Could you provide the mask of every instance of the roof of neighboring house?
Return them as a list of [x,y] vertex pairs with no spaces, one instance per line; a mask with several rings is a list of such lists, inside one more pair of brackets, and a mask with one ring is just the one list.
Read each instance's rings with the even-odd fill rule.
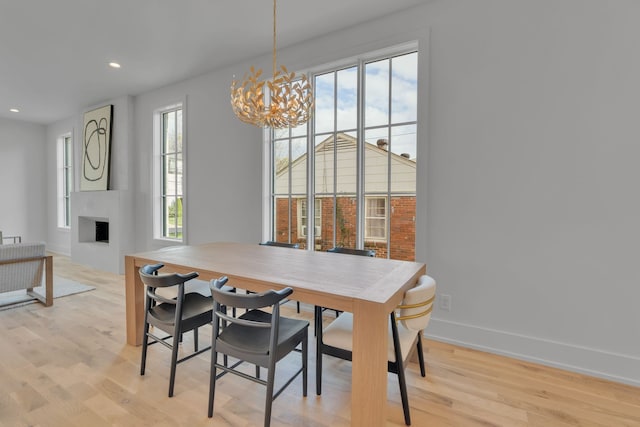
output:
[[[338,133],[334,142],[333,136],[329,136],[315,147],[315,166],[316,193],[333,193],[333,186],[334,164],[338,170],[338,193],[355,193],[357,146],[357,138],[345,133]],[[382,140],[380,146],[365,141],[365,189],[366,193],[379,192],[387,193],[386,180],[390,160],[392,179],[392,192],[415,192],[415,176],[416,160],[411,158],[407,155],[401,155],[388,151]],[[306,193],[306,168],[307,152],[291,161],[291,193]],[[283,186],[288,185],[285,176],[289,163],[285,160],[276,165],[276,193],[289,193]],[[334,160],[334,147],[338,157]]]

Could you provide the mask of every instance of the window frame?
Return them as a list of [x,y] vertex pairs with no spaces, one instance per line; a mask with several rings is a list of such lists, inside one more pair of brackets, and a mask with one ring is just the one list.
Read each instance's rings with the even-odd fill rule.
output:
[[[186,99],[155,109],[153,113],[153,154],[152,177],[153,196],[152,207],[152,234],[155,241],[167,243],[187,244],[187,202],[186,198],[187,184],[186,174],[187,168],[186,160],[187,144],[186,120],[187,116],[186,107]],[[181,131],[182,136],[180,152],[176,139],[176,150],[169,152],[164,150],[165,138],[164,118],[166,114],[181,111],[181,128],[175,127],[176,138]],[[176,197],[176,207],[179,199],[181,201],[182,217],[181,234],[174,237],[165,232],[165,220],[168,216],[169,207],[164,202],[169,197]],[[169,193],[164,189],[165,168],[168,173],[176,176],[174,192]],[[173,172],[169,171],[169,163],[174,165]],[[180,189],[177,188],[180,181]],[[170,154],[174,158],[168,157]]]
[[[366,65],[377,61],[392,60],[397,57],[415,53],[417,55],[416,62],[420,64],[421,51],[416,40],[380,49],[364,54],[331,62],[319,67],[306,71],[316,93],[316,76],[328,73],[334,73],[356,66],[358,77],[358,107],[356,129],[338,129],[335,117],[333,131],[315,133],[315,116],[306,124],[307,150],[306,166],[307,178],[307,201],[310,209],[318,198],[333,198],[334,218],[338,198],[349,195],[339,193],[334,189],[333,193],[316,193],[315,182],[315,142],[317,137],[332,134],[335,139],[338,134],[355,132],[357,141],[357,177],[355,197],[356,201],[355,247],[362,250],[366,243],[386,243],[386,257],[391,258],[392,246],[391,220],[393,208],[392,198],[406,196],[414,197],[417,209],[417,189],[410,191],[393,191],[392,186],[392,170],[391,155],[387,159],[388,182],[387,191],[365,191],[365,136],[368,131],[382,129],[387,130],[388,136],[386,140],[390,141],[394,135],[393,130],[401,127],[414,126],[416,145],[419,138],[420,122],[417,103],[415,118],[405,121],[394,120],[391,114],[396,112],[391,108],[392,92],[389,96],[389,121],[367,127],[365,121]],[[263,192],[264,196],[263,234],[270,240],[276,232],[276,225],[274,219],[276,215],[274,201],[276,197],[273,179],[273,141],[277,139],[272,129],[264,133],[264,158]],[[385,198],[384,239],[370,238],[366,230],[366,201],[368,197]],[[306,250],[320,249],[314,240],[314,236],[306,236],[307,240]],[[333,243],[337,244],[336,226],[333,225]],[[417,248],[417,229],[414,239],[414,252]],[[416,163],[415,184],[418,180],[418,168]],[[390,85],[394,76],[391,72],[388,77]],[[414,82],[419,84],[419,69]],[[290,201],[295,195],[290,191],[288,195]],[[421,91],[416,85],[416,98]],[[289,228],[294,226],[289,220]],[[281,197],[287,195],[277,194]]]
[[[364,238],[365,242],[386,242],[388,234],[388,222],[389,216],[388,205],[389,205],[387,196],[376,196],[372,195],[370,196],[365,196],[364,221]],[[374,236],[370,235],[370,229],[369,225],[371,220],[383,220],[383,226],[382,228],[383,234],[382,236]],[[383,200],[383,215],[381,216],[370,215],[369,203],[373,201],[379,201]]]
[[[297,235],[299,239],[308,239],[308,234],[306,231],[308,230],[308,202],[307,198],[301,198],[297,198]],[[315,239],[321,236],[322,230],[322,198],[315,198],[313,206],[315,211],[314,218],[314,231],[313,235]],[[303,207],[307,214],[303,216]]]
[[58,137],[57,146],[57,225],[59,229],[70,230],[71,226],[71,215],[70,196],[74,188],[73,175],[73,140],[72,133],[68,132]]

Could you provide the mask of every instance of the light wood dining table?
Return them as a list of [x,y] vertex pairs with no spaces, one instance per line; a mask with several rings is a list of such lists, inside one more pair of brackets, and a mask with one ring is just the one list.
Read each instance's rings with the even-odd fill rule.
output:
[[372,427],[386,425],[387,389],[387,350],[389,314],[401,301],[406,290],[414,286],[420,276],[426,273],[426,267],[423,263],[356,256],[241,243],[218,242],[198,245],[170,247],[158,250],[125,256],[126,317],[127,343],[136,346],[142,343],[144,315],[144,287],[139,276],[139,268],[146,264],[164,263],[164,271],[184,273],[195,271],[200,274],[200,279],[209,280],[225,275],[229,277],[229,285],[257,292],[288,287],[294,290],[291,299],[306,303],[353,313],[354,321],[352,376],[351,425]]

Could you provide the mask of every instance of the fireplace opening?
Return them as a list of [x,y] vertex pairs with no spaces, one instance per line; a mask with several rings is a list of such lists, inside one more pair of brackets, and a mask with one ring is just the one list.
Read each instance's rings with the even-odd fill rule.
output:
[[95,241],[100,242],[109,243],[109,222],[97,221],[95,223]]

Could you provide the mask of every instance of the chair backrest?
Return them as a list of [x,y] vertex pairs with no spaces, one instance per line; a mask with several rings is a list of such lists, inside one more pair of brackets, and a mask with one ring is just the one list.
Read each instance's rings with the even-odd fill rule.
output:
[[288,243],[273,241],[268,241],[259,243],[261,245],[269,246],[284,247],[288,248],[299,249],[299,243]]
[[[243,329],[243,339],[255,340],[255,336],[250,332],[251,328],[258,329],[269,329],[269,341],[268,346],[270,352],[275,351],[275,347],[278,340],[278,335],[280,319],[280,302],[288,297],[294,291],[290,288],[285,288],[278,291],[271,290],[261,293],[239,294],[223,288],[227,281],[227,276],[210,281],[210,287],[213,299],[213,323],[214,327],[213,340],[217,340],[221,332],[221,324],[226,329],[231,323],[248,329]],[[268,316],[268,321],[261,317],[253,319],[249,315],[256,312],[264,313],[260,310],[250,311],[270,306],[271,315]],[[244,315],[237,317],[228,315],[227,308],[244,309],[248,310]],[[239,309],[234,311],[239,313]]]
[[261,293],[256,293],[244,294],[231,292],[227,290],[222,289],[229,279],[225,275],[220,278],[210,281],[210,288],[214,302],[222,306],[233,307],[250,310],[272,306],[278,306],[280,301],[286,298],[293,293],[292,289],[288,287],[277,291],[271,290]]
[[158,274],[158,270],[164,266],[163,264],[156,264],[152,265],[146,265],[140,268],[139,272],[141,280],[147,287],[147,296],[157,302],[166,303],[175,305],[177,301],[175,299],[160,295],[156,293],[156,288],[165,288],[179,285],[178,296],[178,300],[182,300],[184,297],[184,283],[199,276],[198,272],[193,272],[186,274],[173,273],[167,274]]
[[0,248],[0,292],[20,290],[41,286],[45,259],[45,244],[41,242],[35,243],[18,243],[2,245]]
[[433,303],[435,299],[436,283],[434,279],[427,275],[422,275],[415,287],[406,291],[402,304],[398,306],[399,313],[395,320],[401,321],[403,325],[408,329],[416,331],[424,330],[428,325],[433,307]]
[[336,253],[355,255],[363,256],[374,257],[376,253],[375,250],[368,249],[360,250],[362,249],[357,249],[341,247],[334,247],[327,250],[327,252]]

